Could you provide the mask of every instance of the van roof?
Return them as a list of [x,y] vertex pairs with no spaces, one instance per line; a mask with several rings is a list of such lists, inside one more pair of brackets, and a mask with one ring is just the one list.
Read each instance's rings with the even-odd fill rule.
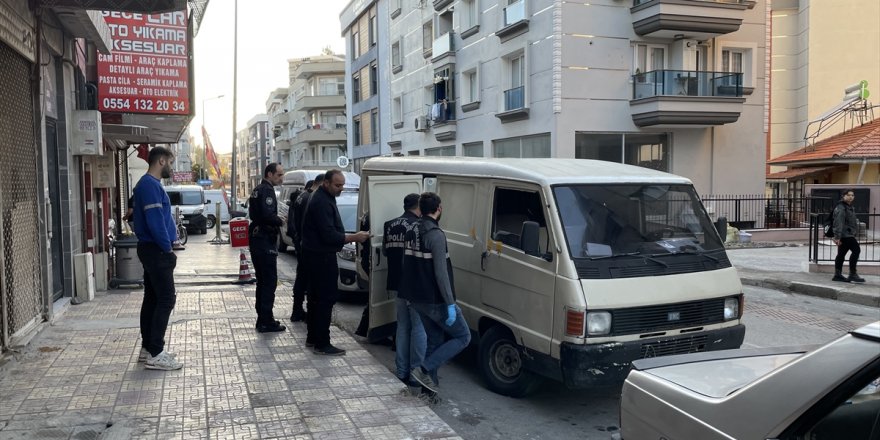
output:
[[379,171],[485,177],[535,182],[545,185],[591,183],[647,183],[692,184],[688,178],[646,168],[604,161],[583,159],[539,158],[481,158],[459,157],[379,157],[367,160],[362,167],[362,171]]
[[204,190],[201,186],[195,185],[168,185],[164,187],[166,191],[171,190],[200,190],[204,191]]
[[[309,180],[313,180],[318,174],[324,174],[327,170],[313,170],[293,170],[285,172],[282,184],[300,183],[298,177],[302,175],[302,184],[305,184]],[[354,172],[348,171],[343,171],[346,181],[345,187],[348,188],[359,187],[360,183],[360,176]]]

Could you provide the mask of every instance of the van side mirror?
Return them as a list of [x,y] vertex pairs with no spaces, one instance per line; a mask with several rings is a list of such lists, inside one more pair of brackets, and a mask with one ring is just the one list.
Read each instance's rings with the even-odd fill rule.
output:
[[524,221],[522,226],[521,237],[521,246],[525,254],[537,257],[542,257],[539,247],[539,226],[537,222],[531,221]]

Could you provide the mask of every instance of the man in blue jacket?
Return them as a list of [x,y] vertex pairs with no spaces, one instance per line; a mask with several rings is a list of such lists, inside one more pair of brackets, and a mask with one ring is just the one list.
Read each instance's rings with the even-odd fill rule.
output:
[[164,337],[176,300],[173,271],[176,266],[176,256],[172,250],[172,244],[177,238],[177,228],[171,213],[171,206],[169,198],[162,185],[161,179],[171,177],[174,157],[170,151],[161,147],[154,147],[148,154],[149,169],[134,188],[134,209],[132,214],[135,233],[138,239],[137,253],[144,269],[144,296],[140,317],[140,328],[143,341],[139,361],[144,361],[147,369],[166,370],[176,370],[182,368],[183,364],[177,360],[175,355],[166,351]]

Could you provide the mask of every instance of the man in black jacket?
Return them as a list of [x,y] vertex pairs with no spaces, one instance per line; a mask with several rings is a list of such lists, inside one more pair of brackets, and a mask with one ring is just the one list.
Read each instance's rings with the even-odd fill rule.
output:
[[[865,279],[859,276],[857,272],[857,265],[860,254],[860,247],[857,238],[859,230],[859,222],[852,205],[855,196],[853,190],[847,189],[842,192],[842,196],[840,201],[833,211],[833,221],[834,243],[839,247],[835,261],[835,273],[831,281],[864,283]],[[851,252],[849,262],[849,277],[842,277],[842,268],[847,252]]]
[[323,175],[318,175],[315,180],[310,180],[306,185],[305,191],[302,191],[297,199],[291,206],[291,218],[287,220],[289,225],[293,225],[294,233],[293,239],[296,250],[297,264],[297,269],[293,289],[293,306],[290,321],[295,322],[302,321],[306,318],[306,314],[304,304],[308,287],[308,273],[305,269],[304,258],[304,253],[302,247],[303,218],[305,208],[313,191],[323,183]]
[[254,190],[248,202],[250,221],[249,230],[249,247],[253,261],[257,279],[255,306],[257,316],[256,329],[260,332],[278,332],[283,331],[287,328],[274,319],[273,311],[277,278],[277,262],[278,252],[277,241],[283,220],[277,215],[277,203],[274,187],[283,181],[283,169],[278,163],[270,163],[264,170],[262,181]]
[[332,309],[338,297],[337,285],[338,269],[336,254],[348,242],[365,242],[369,237],[369,232],[362,231],[352,234],[346,234],[335,200],[342,192],[345,182],[344,174],[336,168],[325,172],[323,183],[312,194],[304,211],[302,234],[304,257],[303,261],[309,274],[307,330],[306,346],[314,346],[314,354],[333,355],[344,355],[346,351],[333,346],[330,342],[329,328],[331,321]]

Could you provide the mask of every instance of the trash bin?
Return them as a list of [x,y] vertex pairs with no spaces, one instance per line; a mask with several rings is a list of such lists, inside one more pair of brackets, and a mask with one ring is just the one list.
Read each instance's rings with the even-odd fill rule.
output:
[[115,277],[116,281],[123,282],[133,282],[140,283],[143,278],[143,268],[141,263],[137,254],[137,238],[133,236],[130,238],[124,238],[114,242],[115,254],[115,266],[116,270]]
[[249,220],[245,218],[234,218],[229,221],[230,239],[231,247],[248,247],[249,243],[248,228]]

